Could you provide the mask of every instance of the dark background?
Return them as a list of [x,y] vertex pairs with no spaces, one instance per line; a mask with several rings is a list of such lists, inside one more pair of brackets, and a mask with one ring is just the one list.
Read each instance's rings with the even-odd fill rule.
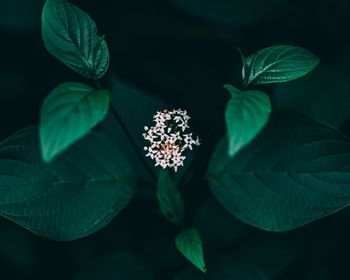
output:
[[[111,68],[103,83],[108,86],[112,73],[124,81],[162,99],[171,106],[185,108],[191,113],[193,130],[203,137],[215,130],[215,135],[206,142],[203,157],[208,158],[216,140],[224,133],[223,111],[229,96],[222,87],[225,82],[240,86],[241,62],[236,47],[240,48],[247,55],[262,48],[277,44],[288,44],[303,47],[311,51],[321,59],[321,65],[307,77],[283,85],[262,87],[272,97],[274,110],[290,109],[304,112],[341,129],[345,133],[350,133],[350,95],[349,44],[350,2],[346,0],[267,0],[147,0],[81,0],[72,2],[90,14],[97,24],[100,33],[106,35],[111,55]],[[175,251],[173,239],[178,230],[161,216],[154,201],[136,197],[126,209],[105,228],[89,237],[73,242],[57,243],[39,237],[0,217],[0,279],[152,279],[153,275],[158,279],[204,279],[200,273],[193,272],[194,276],[175,277],[191,266]],[[346,209],[334,215],[287,233],[269,233],[244,225],[225,212],[211,196],[207,184],[203,181],[185,187],[185,197],[188,208],[188,223],[197,226],[203,234],[204,246],[209,269],[221,256],[253,264],[273,279],[350,279],[349,263],[350,259],[350,211]],[[0,140],[4,139],[21,128],[37,123],[41,102],[50,91],[63,81],[85,81],[48,54],[43,45],[40,32],[40,15],[44,0],[0,0]]]

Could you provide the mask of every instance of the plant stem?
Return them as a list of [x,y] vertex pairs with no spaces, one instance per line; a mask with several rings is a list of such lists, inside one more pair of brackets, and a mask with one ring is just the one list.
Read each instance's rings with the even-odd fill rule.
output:
[[132,146],[136,153],[138,157],[146,169],[146,170],[155,182],[156,180],[157,182],[157,176],[150,167],[145,159],[144,155],[140,152],[139,148],[134,140],[126,126],[117,111],[111,103],[110,108],[110,109],[114,117],[121,127],[128,140]]
[[[157,176],[148,164],[143,154],[141,153],[139,148],[121,117],[116,110],[111,101],[110,105],[110,109],[115,119],[119,124],[128,140],[140,160],[144,166],[146,170],[155,182],[157,181]],[[95,80],[95,85],[96,83],[97,88],[102,89],[102,88],[101,84],[99,80]]]

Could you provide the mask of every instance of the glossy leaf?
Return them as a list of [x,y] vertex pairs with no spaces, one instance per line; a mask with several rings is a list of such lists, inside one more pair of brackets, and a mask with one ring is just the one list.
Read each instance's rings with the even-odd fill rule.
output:
[[40,142],[43,159],[47,162],[51,161],[55,157],[77,141],[88,134],[93,127],[105,118],[108,111],[109,99],[109,92],[106,90],[96,90],[86,85],[79,83],[64,83],[53,90],[43,103],[41,111],[40,136]]
[[169,220],[174,223],[179,223],[183,220],[184,212],[184,206],[182,198],[175,181],[170,178],[167,171],[162,170],[159,175],[157,186],[157,197],[160,207],[162,214]]
[[106,42],[103,38],[97,34],[97,28],[94,21],[84,11],[64,0],[47,0],[44,6],[42,14],[42,35],[45,46],[51,54],[63,63],[84,77],[94,79],[99,79],[106,73],[109,63],[109,53]]
[[252,84],[265,84],[290,81],[301,77],[307,74],[315,68],[319,62],[318,58],[310,52],[302,48],[298,47],[283,45],[279,45],[266,48],[254,53],[245,59],[243,67],[242,74],[245,86]]
[[227,157],[227,146],[225,138],[220,142],[211,160],[208,172],[209,180],[212,191],[222,205],[235,216],[245,222],[261,229],[272,231],[287,231],[301,226],[336,212],[350,204],[350,140],[338,131],[304,116],[295,114],[281,114],[272,119],[269,124],[256,140],[233,158]]
[[0,144],[0,215],[41,236],[56,240],[72,240],[86,236],[97,231],[110,222],[112,218],[122,210],[130,200],[134,191],[134,182],[133,173],[126,158],[120,149],[112,142],[100,134],[93,132],[87,137],[72,147],[60,156],[51,164],[44,164],[41,159],[37,134],[37,128],[28,128],[20,131]]
[[206,271],[205,263],[203,253],[203,246],[200,234],[197,230],[193,228],[188,229],[184,230],[177,235],[175,242],[178,250],[191,262],[200,270],[205,273]]
[[252,141],[264,127],[268,121],[271,110],[271,105],[269,97],[264,92],[258,91],[241,91],[230,85],[226,85],[225,87],[230,93],[232,97],[227,106],[225,114],[229,148],[228,149],[229,156],[233,156],[241,149]]

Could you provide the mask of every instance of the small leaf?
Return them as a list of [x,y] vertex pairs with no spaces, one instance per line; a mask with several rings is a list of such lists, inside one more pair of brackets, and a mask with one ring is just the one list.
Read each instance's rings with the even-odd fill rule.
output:
[[201,238],[199,233],[195,228],[190,228],[183,231],[177,235],[175,242],[178,250],[191,262],[199,269],[206,274],[207,270],[205,264],[203,253],[203,247]]
[[301,77],[312,71],[316,67],[319,62],[318,58],[310,52],[302,48],[298,47],[282,45],[265,48],[253,54],[248,57],[242,71],[244,73],[243,80],[245,86],[252,84],[264,84],[290,81]]
[[79,83],[63,83],[51,92],[44,102],[41,111],[40,136],[40,142],[43,159],[48,163],[71,145],[89,133],[94,126],[104,119],[108,111],[109,99],[109,92],[106,90],[96,90],[86,85]]
[[350,205],[350,140],[336,129],[327,126],[305,116],[291,113],[289,114],[278,114],[271,118],[270,122],[257,139],[233,158],[227,157],[227,144],[224,138],[219,144],[212,157],[208,171],[209,181],[212,191],[221,204],[232,214],[244,222],[264,230],[273,231],[287,231],[301,226],[336,212]]
[[242,76],[243,82],[246,78],[247,74],[246,72],[248,68],[247,65],[247,61],[245,60],[247,60],[240,48],[237,48],[237,50],[241,58],[242,64],[243,65],[242,70]]
[[168,171],[160,170],[157,186],[157,198],[160,206],[160,210],[167,219],[174,223],[180,223],[183,219],[184,211],[184,207],[180,192],[178,190],[176,184],[169,176]]
[[42,35],[45,46],[52,55],[72,69],[84,77],[92,79],[99,79],[106,73],[109,63],[109,52],[105,40],[97,34],[97,28],[93,20],[84,11],[64,0],[47,0],[44,6],[42,14]]
[[229,149],[228,150],[228,154],[232,157],[240,150],[254,139],[268,122],[269,115],[271,111],[271,105],[269,97],[264,93],[260,91],[241,91],[230,85],[225,85],[225,87],[230,93],[232,97],[227,106],[225,114]]
[[92,131],[88,136],[58,157],[50,164],[44,164],[41,159],[39,145],[37,127],[20,130],[0,145],[0,214],[38,235],[55,240],[65,241],[80,238],[95,232],[110,222],[127,204],[133,195],[135,182],[133,171],[121,149],[108,139],[100,134]]

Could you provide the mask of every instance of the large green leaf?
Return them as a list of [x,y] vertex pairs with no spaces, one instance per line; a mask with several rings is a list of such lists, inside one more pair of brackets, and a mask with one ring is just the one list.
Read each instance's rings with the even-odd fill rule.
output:
[[109,92],[106,90],[96,90],[86,85],[79,83],[64,83],[53,90],[44,102],[41,111],[40,136],[40,142],[43,159],[48,162],[77,141],[86,135],[97,124],[107,116],[109,101]]
[[72,240],[89,235],[103,227],[122,209],[126,206],[134,191],[134,184],[133,173],[122,151],[112,142],[100,134],[93,132],[86,138],[70,148],[67,152],[58,157],[52,164],[42,164],[38,143],[37,128],[30,128],[22,130],[0,144],[0,214],[5,217],[39,235],[56,240]]
[[262,229],[272,231],[287,231],[334,213],[350,204],[350,142],[348,138],[336,130],[306,117],[295,114],[281,114],[272,118],[267,127],[254,142],[231,159],[227,155],[227,146],[225,137],[219,144],[211,160],[208,172],[208,176],[211,188],[214,194],[223,206],[236,217],[249,224]]
[[200,270],[205,273],[207,270],[205,264],[203,252],[203,246],[201,237],[199,231],[194,228],[190,228],[184,230],[178,234],[175,240],[176,246],[179,251],[191,262]]
[[310,52],[302,48],[298,47],[283,45],[279,45],[266,48],[254,53],[245,59],[243,59],[243,65],[242,74],[245,85],[254,84],[265,84],[290,81],[302,77],[314,69],[319,62],[318,58]]
[[84,77],[88,78],[97,79],[101,78],[107,71],[109,63],[109,52],[105,40],[97,34],[97,28],[93,20],[84,11],[64,0],[47,0],[44,6],[42,14],[42,35],[44,43],[48,51],[63,63]]
[[226,85],[225,87],[231,94],[231,99],[228,103],[225,114],[229,148],[228,149],[229,156],[234,156],[237,152],[252,141],[264,127],[268,121],[271,110],[271,105],[269,97],[264,92],[258,91],[241,91],[230,85]]
[[159,174],[157,185],[157,197],[160,207],[161,211],[166,218],[172,222],[176,223],[180,223],[183,219],[184,213],[184,206],[181,194],[177,188],[176,182],[171,179],[167,171],[161,170]]

